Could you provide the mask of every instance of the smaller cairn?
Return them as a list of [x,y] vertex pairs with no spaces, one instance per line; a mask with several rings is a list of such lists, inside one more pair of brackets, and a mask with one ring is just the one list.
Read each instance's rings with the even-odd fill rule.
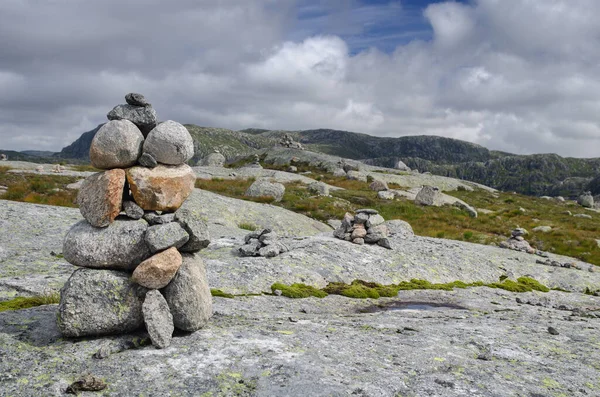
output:
[[263,229],[254,231],[245,236],[244,241],[245,244],[238,248],[238,252],[245,257],[253,256],[274,257],[282,253],[289,251],[289,248],[279,240],[277,234],[270,229]]
[[62,165],[58,164],[55,164],[53,167],[52,171],[55,173],[62,173],[66,170],[65,169]]
[[587,191],[578,197],[577,202],[580,205],[585,208],[594,208],[594,198],[591,193],[590,191]]
[[125,99],[127,103],[115,106],[107,115],[107,118],[112,121],[117,120],[126,120],[130,121],[136,125],[145,138],[152,129],[157,126],[157,115],[151,104],[147,101],[143,95],[135,93],[131,93],[126,95]]
[[294,141],[292,137],[288,134],[284,134],[284,135],[280,141],[279,146],[301,150],[305,150],[304,149],[301,143]]
[[390,242],[388,238],[389,232],[388,227],[384,224],[385,220],[375,209],[360,209],[356,211],[354,216],[349,213],[345,214],[340,226],[333,232],[334,237],[342,240],[349,241],[357,245],[370,244],[376,244],[388,249],[392,249]]
[[529,243],[522,237],[528,234],[527,230],[523,228],[518,227],[511,231],[511,237],[507,240],[499,244],[500,247],[528,253],[533,254],[537,252],[534,248],[531,247]]
[[36,171],[42,173],[40,172],[44,172],[44,166],[40,165],[36,167]]
[[7,155],[2,153],[1,155],[0,153],[0,161],[8,161],[8,157]]

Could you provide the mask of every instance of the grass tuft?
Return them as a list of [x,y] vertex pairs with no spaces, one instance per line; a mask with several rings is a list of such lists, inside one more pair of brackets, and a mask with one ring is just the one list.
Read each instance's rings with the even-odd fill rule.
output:
[[35,296],[31,297],[19,297],[6,301],[0,302],[0,312],[4,311],[25,309],[44,305],[55,304],[59,303],[60,299],[60,293],[51,293],[51,294]]

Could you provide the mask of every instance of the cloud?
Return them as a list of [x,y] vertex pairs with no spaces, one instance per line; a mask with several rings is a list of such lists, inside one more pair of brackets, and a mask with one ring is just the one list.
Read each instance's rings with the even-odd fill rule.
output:
[[553,152],[571,156],[600,156],[600,78],[596,69],[600,61],[600,27],[593,18],[600,12],[600,3],[594,0],[503,1],[499,0],[477,0],[466,4],[454,2],[433,3],[421,11],[396,2],[367,5],[359,1],[298,1],[252,0],[237,2],[179,0],[174,2],[98,0],[86,2],[64,0],[48,3],[29,0],[0,1],[0,89],[0,149],[59,149],[75,139],[82,132],[105,120],[106,113],[130,91],[141,92],[152,101],[161,119],[236,129],[252,127],[276,129],[336,128],[385,136],[432,134],[468,140],[495,149],[519,153]]

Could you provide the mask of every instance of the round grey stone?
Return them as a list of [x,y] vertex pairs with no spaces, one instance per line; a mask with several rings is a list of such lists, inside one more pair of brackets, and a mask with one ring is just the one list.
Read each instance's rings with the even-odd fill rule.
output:
[[156,111],[150,106],[136,106],[128,104],[124,104],[122,105],[118,105],[107,114],[107,118],[110,120],[128,120],[135,124],[141,131],[145,137],[156,125],[157,121]]
[[182,254],[183,262],[177,273],[168,286],[164,288],[163,292],[173,317],[174,326],[180,330],[189,331],[195,331],[205,326],[212,315],[212,298],[207,279],[205,267],[201,257],[196,254]]
[[168,120],[156,126],[148,135],[143,147],[143,152],[149,154],[159,163],[170,165],[178,165],[183,164],[193,157],[194,153],[194,147],[193,140],[187,129],[181,124],[171,120]]
[[149,227],[146,233],[145,240],[152,253],[154,253],[165,250],[171,247],[175,247],[178,248],[182,246],[189,240],[189,235],[178,222],[172,222],[171,223],[155,225]]
[[152,343],[158,348],[165,348],[169,346],[171,342],[174,329],[173,318],[168,305],[162,294],[157,290],[149,290],[146,295],[142,308],[144,322]]
[[314,182],[310,184],[307,186],[308,190],[320,196],[327,196],[330,194],[329,187],[328,185],[322,182]]
[[98,130],[93,139],[90,148],[90,157],[91,163],[94,167],[102,169],[125,168],[135,165],[142,153],[142,146],[144,141],[144,137],[138,127],[133,123],[127,120],[114,120],[105,124]]
[[94,227],[84,220],[73,225],[65,237],[63,245],[63,253],[65,260],[74,265],[84,267],[100,269],[120,269],[132,271],[138,264],[149,257],[151,253],[144,239],[148,225],[144,220],[133,220],[120,216],[106,228],[98,228]]
[[128,93],[125,97],[127,104],[135,106],[151,106],[151,105],[142,94],[136,93]]
[[285,186],[280,183],[271,182],[266,179],[259,179],[250,186],[245,193],[245,196],[254,197],[273,197],[277,203],[278,202],[281,201],[285,192]]
[[142,305],[146,289],[130,281],[130,275],[125,272],[109,270],[77,269],[62,288],[57,317],[57,325],[63,335],[69,337],[91,336],[131,332],[143,326]]

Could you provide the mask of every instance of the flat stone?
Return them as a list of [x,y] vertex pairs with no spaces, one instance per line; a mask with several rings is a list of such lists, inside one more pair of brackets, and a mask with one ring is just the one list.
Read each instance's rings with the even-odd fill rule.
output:
[[137,204],[145,210],[166,211],[174,211],[178,209],[192,192],[196,177],[192,169],[187,165],[184,164],[179,166],[168,166],[160,165],[152,169],[137,166],[130,168],[127,172],[127,177],[133,197]]
[[154,225],[170,223],[175,221],[175,213],[169,213],[159,214],[153,211],[149,211],[144,213],[143,219],[147,221],[150,225]]
[[114,120],[105,124],[98,130],[93,139],[90,148],[90,161],[93,166],[100,169],[126,168],[135,165],[142,153],[142,147],[144,140],[142,133],[132,122],[125,120]]
[[112,223],[119,214],[121,210],[123,190],[125,183],[125,171],[121,169],[114,169],[108,171],[97,173],[85,179],[80,188],[77,199],[80,211],[83,217],[92,225],[98,227],[105,227]]
[[134,220],[124,217],[117,217],[115,221],[106,228],[97,228],[83,220],[72,226],[65,237],[63,244],[63,253],[65,260],[74,265],[84,267],[99,269],[133,270],[137,265],[151,255],[150,251],[144,239],[148,225],[144,220]]
[[146,327],[153,345],[161,349],[169,346],[171,342],[174,329],[173,318],[168,305],[162,294],[157,290],[152,290],[147,292],[142,308],[143,316]]
[[548,226],[538,226],[534,228],[531,230],[534,232],[548,233],[552,231],[552,227]]
[[377,215],[378,213],[378,211],[374,209],[359,209],[355,210],[356,215],[357,214],[362,213],[369,215]]
[[365,223],[365,226],[368,228],[379,225],[385,222],[385,220],[381,215],[377,214],[373,215],[370,215],[368,219]]
[[388,249],[392,249],[392,247],[389,239],[387,238],[383,238],[377,241],[377,243],[378,245]]
[[173,278],[180,267],[182,263],[182,257],[177,248],[172,247],[162,252],[158,253],[142,262],[134,271],[132,275],[132,280],[137,283],[149,289],[160,289],[166,287]]
[[354,217],[354,224],[362,224],[366,223],[369,219],[369,215],[368,214],[364,212],[359,212],[361,213],[357,213]]
[[145,240],[152,253],[158,252],[173,247],[179,248],[184,245],[189,239],[189,234],[183,229],[179,223],[175,222],[172,222],[167,224],[150,226],[147,231],[145,236]]
[[67,337],[95,336],[99,335],[127,333],[135,330],[143,325],[142,305],[146,289],[132,282],[127,272],[107,270],[77,269],[73,273],[62,289],[57,317],[57,325],[62,334]]
[[189,236],[189,240],[184,245],[180,247],[180,251],[185,252],[195,252],[207,247],[210,243],[210,236],[208,231],[208,227],[205,221],[201,218],[200,214],[191,209],[185,208],[181,208],[175,212],[174,217],[177,222],[185,229]]
[[151,105],[142,94],[136,93],[128,93],[125,97],[127,104],[134,106],[151,106]]
[[168,120],[161,123],[151,130],[147,136],[143,146],[143,152],[149,154],[159,163],[169,165],[178,165],[183,164],[192,158],[194,154],[194,145],[192,137],[186,128],[181,124],[171,120]]
[[274,257],[280,254],[281,253],[281,249],[279,245],[280,244],[270,244],[272,245],[267,245],[259,249],[258,254],[260,256],[270,258],[270,257]]
[[157,121],[156,111],[150,106],[136,106],[128,104],[121,104],[123,105],[118,105],[107,114],[107,118],[110,120],[128,120],[136,125],[145,137],[156,125]]
[[149,168],[155,168],[158,164],[158,163],[154,157],[148,153],[143,153],[139,159],[138,158],[138,163],[142,166]]
[[[127,200],[123,202],[123,209],[125,213],[129,218],[137,220],[141,219],[144,215],[144,210],[134,202],[132,201]],[[125,173],[123,171],[123,177],[125,177]]]
[[170,309],[175,327],[181,330],[188,331],[195,331],[205,326],[212,315],[212,298],[206,275],[205,266],[200,256],[196,254],[183,254],[183,263],[174,278],[163,291],[166,300]]
[[359,245],[363,245],[365,244],[365,240],[363,238],[359,238],[357,237],[352,240],[353,243]]

